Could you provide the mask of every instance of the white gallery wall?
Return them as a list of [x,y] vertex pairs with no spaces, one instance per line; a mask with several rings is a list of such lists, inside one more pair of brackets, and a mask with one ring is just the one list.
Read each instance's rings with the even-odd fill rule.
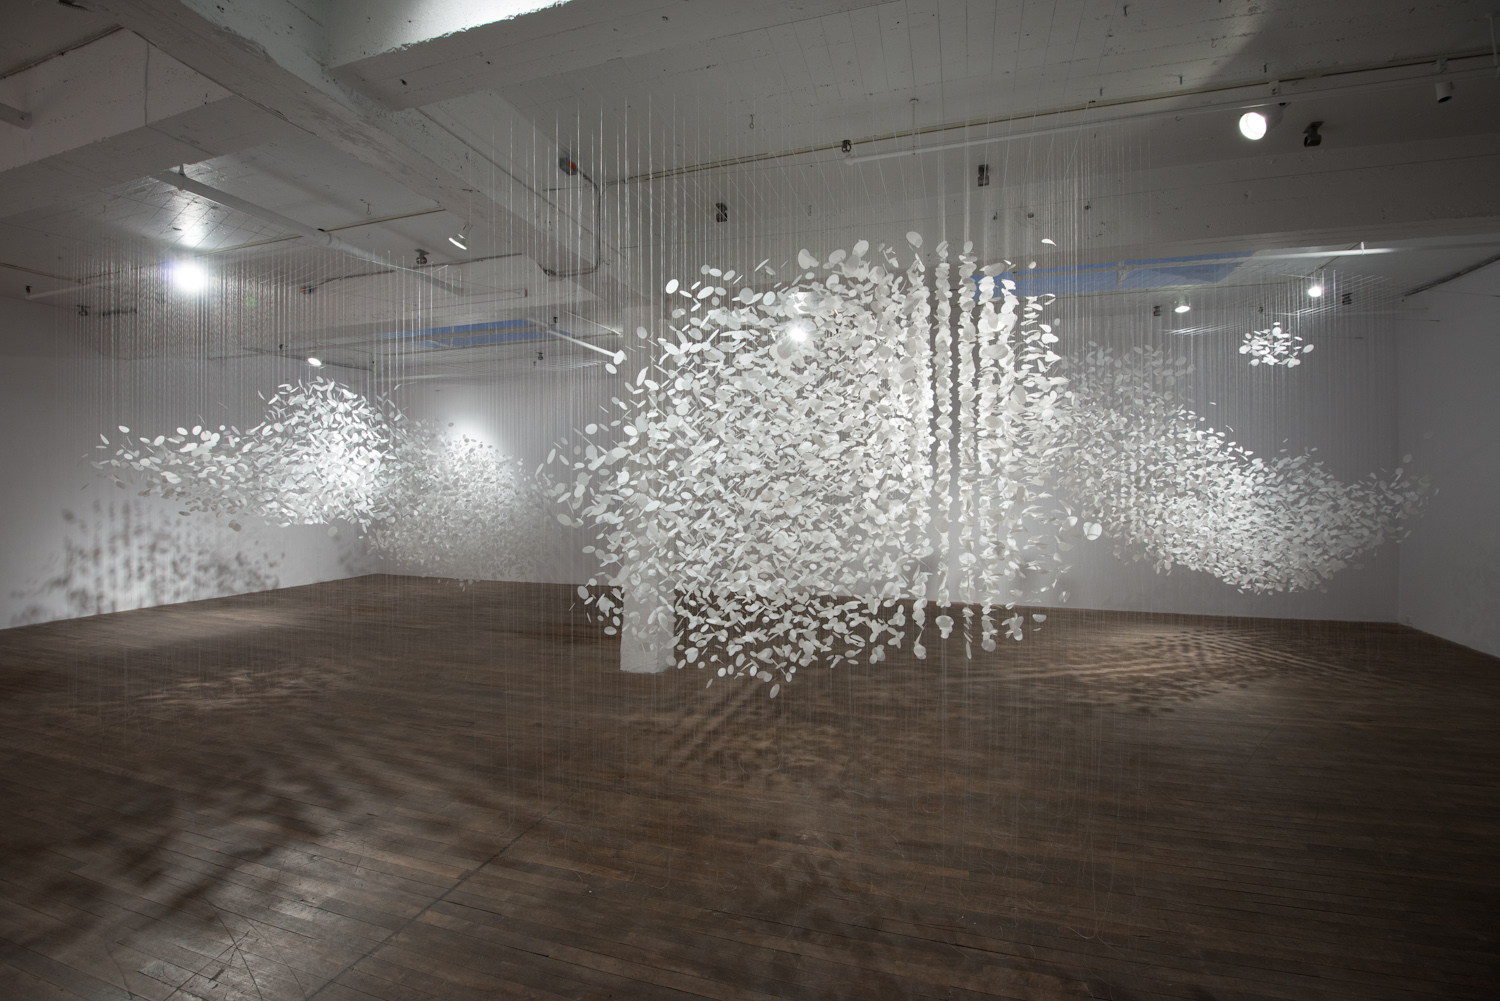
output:
[[311,583],[367,572],[360,541],[349,526],[275,527],[244,518],[240,532],[207,513],[181,516],[173,503],[116,488],[89,464],[99,456],[100,433],[122,424],[155,435],[186,423],[254,425],[264,409],[256,391],[268,394],[296,370],[280,359],[212,360],[148,359],[108,361],[79,340],[80,322],[70,309],[0,297],[0,417],[7,432],[0,438],[0,513],[6,525],[0,536],[0,627]]
[[1425,309],[1402,324],[1398,372],[1402,450],[1423,455],[1423,470],[1439,489],[1427,513],[1401,548],[1399,566],[1399,621],[1487,653],[1500,655],[1500,265],[1493,265],[1414,298],[1414,304]]
[[[1295,455],[1309,450],[1346,483],[1376,474],[1387,478],[1399,463],[1395,402],[1395,340],[1388,324],[1369,316],[1306,324],[1302,329],[1317,349],[1300,368],[1251,367],[1238,351],[1239,331],[1178,335],[1149,319],[1149,300],[1141,300],[1130,313],[1097,316],[1097,302],[1060,300],[1057,319],[1070,353],[1082,351],[1090,341],[1108,344],[1119,352],[1149,344],[1194,363],[1194,378],[1180,390],[1214,427],[1229,429],[1231,439],[1266,457],[1283,449]],[[1149,612],[1393,622],[1396,612],[1397,547],[1391,542],[1334,576],[1321,591],[1270,594],[1247,594],[1204,573],[1178,569],[1162,575],[1150,563],[1117,560],[1108,535],[1096,541],[1074,538],[1073,567],[1065,582],[1071,607]],[[435,420],[452,434],[466,433],[520,458],[533,470],[555,444],[590,422],[608,420],[610,395],[623,393],[620,384],[597,366],[567,372],[523,371],[500,378],[405,380],[396,397],[411,417]],[[551,527],[543,581],[576,583],[598,573],[593,560],[580,552],[592,539],[584,532]],[[381,568],[399,574],[413,569],[388,561]],[[1044,593],[1035,603],[1056,604],[1056,596]]]
[[[410,419],[434,422],[448,435],[467,436],[490,445],[503,454],[519,459],[526,474],[533,475],[559,441],[577,437],[576,431],[593,422],[608,422],[609,398],[625,391],[598,363],[559,372],[544,363],[535,368],[523,363],[507,375],[486,379],[403,379],[392,397]],[[544,516],[537,520],[539,537],[535,539],[536,582],[577,584],[599,575],[597,560],[582,551],[594,540],[585,530],[560,526],[550,504]],[[392,559],[380,559],[378,570],[390,573],[423,573],[423,569]],[[555,355],[552,342],[538,342],[535,346],[546,359]]]
[[[1342,480],[1389,474],[1406,451],[1415,454],[1413,468],[1440,488],[1431,510],[1401,547],[1389,545],[1332,578],[1323,592],[1248,595],[1205,574],[1180,569],[1162,575],[1147,563],[1116,560],[1111,539],[1078,540],[1067,585],[1071,607],[1169,613],[1387,621],[1398,619],[1477,647],[1494,649],[1497,535],[1485,535],[1487,504],[1496,496],[1493,411],[1478,413],[1495,394],[1452,391],[1454,373],[1479,381],[1487,369],[1462,360],[1493,349],[1494,300],[1459,289],[1432,296],[1445,321],[1416,323],[1398,339],[1371,324],[1307,329],[1318,350],[1297,370],[1249,368],[1236,350],[1237,338],[1178,336],[1131,316],[1089,317],[1083,303],[1061,304],[1059,320],[1070,350],[1096,340],[1122,350],[1149,343],[1193,361],[1195,378],[1184,390],[1196,410],[1258,454],[1311,449]],[[9,527],[0,542],[0,623],[8,625],[300,584],[370,572],[419,572],[415,567],[370,559],[350,526],[278,528],[242,518],[240,532],[210,514],[179,515],[173,504],[115,488],[88,466],[101,432],[121,423],[153,434],[202,420],[249,426],[259,422],[265,396],[281,382],[310,375],[305,365],[281,359],[108,361],[77,340],[79,322],[65,309],[0,299],[0,348],[4,361],[0,408],[11,430],[0,449],[7,473],[0,494]],[[617,381],[596,366],[559,370],[524,367],[493,378],[407,378],[393,396],[410,417],[435,421],[450,434],[472,436],[536,469],[556,442],[604,416]],[[585,532],[549,526],[538,579],[573,584],[597,574]],[[367,373],[328,368],[321,373],[368,392]],[[1430,339],[1414,351],[1414,336]]]
[[[1194,412],[1233,441],[1268,460],[1283,451],[1292,455],[1310,453],[1345,484],[1377,475],[1387,480],[1402,461],[1397,432],[1395,335],[1382,317],[1338,314],[1300,321],[1298,331],[1315,349],[1299,367],[1251,366],[1237,350],[1253,309],[1233,308],[1213,317],[1237,325],[1204,333],[1172,334],[1168,320],[1148,320],[1144,305],[1125,315],[1089,318],[1086,303],[1063,300],[1059,308],[1065,348],[1075,356],[1091,341],[1125,354],[1139,345],[1190,361],[1194,369],[1186,385],[1176,387]],[[1209,574],[1180,568],[1159,574],[1151,563],[1117,559],[1108,534],[1094,541],[1079,540],[1068,588],[1072,607],[1166,613],[1392,622],[1395,612],[1399,545],[1389,542],[1332,576],[1321,590],[1257,594],[1243,592]],[[1200,304],[1213,290],[1200,290],[1195,298]]]

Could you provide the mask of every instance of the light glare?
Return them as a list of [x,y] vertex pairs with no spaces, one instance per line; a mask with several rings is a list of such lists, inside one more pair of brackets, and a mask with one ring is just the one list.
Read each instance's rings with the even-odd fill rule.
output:
[[1192,307],[1186,303],[1181,303],[1175,307],[1174,311],[1179,314],[1183,314],[1189,312]]
[[1253,111],[1244,113],[1239,120],[1239,129],[1244,136],[1251,140],[1259,140],[1264,137],[1269,128],[1267,116],[1260,112]]
[[316,368],[322,367],[324,363],[321,359],[315,356],[310,356],[305,360],[309,366]]
[[1306,291],[1308,296],[1314,298],[1318,298],[1322,296],[1324,292],[1323,284],[1317,283],[1309,285]]
[[202,291],[208,285],[208,274],[202,266],[192,261],[178,261],[168,265],[168,273],[173,285],[179,290],[185,293],[194,294]]

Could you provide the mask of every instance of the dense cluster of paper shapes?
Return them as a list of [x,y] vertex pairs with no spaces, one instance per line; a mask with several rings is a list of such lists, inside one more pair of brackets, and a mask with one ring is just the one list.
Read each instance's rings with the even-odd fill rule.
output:
[[799,278],[761,291],[749,277],[705,265],[698,281],[666,283],[673,321],[656,358],[615,401],[618,416],[560,444],[542,471],[567,523],[592,528],[604,578],[579,593],[608,619],[608,632],[634,628],[617,597],[648,582],[676,590],[677,665],[780,684],[813,662],[879,661],[903,644],[922,659],[930,622],[942,640],[961,630],[966,654],[1025,634],[1016,603],[1056,592],[1075,541],[1110,535],[1120,556],[1204,571],[1250,593],[1311,588],[1386,539],[1421,506],[1425,485],[1401,477],[1345,485],[1306,455],[1263,461],[1208,428],[1173,394],[1186,369],[1157,352],[1136,351],[1123,360],[1098,350],[1069,376],[1045,312],[1052,297],[1018,297],[1013,283],[977,267],[967,246],[955,256],[940,242],[930,276],[920,254],[903,265],[894,249],[859,243],[822,261],[804,249],[798,256]]
[[[1013,282],[980,272],[970,254],[938,244],[930,282],[921,255],[903,265],[894,249],[861,242],[820,262],[805,250],[798,256],[803,278],[760,292],[748,284],[733,292],[733,273],[705,267],[701,280],[667,285],[682,301],[656,363],[640,372],[612,422],[587,428],[584,442],[562,443],[551,468],[552,492],[568,509],[565,520],[593,528],[606,584],[627,591],[641,579],[671,580],[678,595],[679,666],[709,667],[715,675],[787,680],[814,661],[879,660],[903,643],[922,658],[929,603],[940,607],[933,624],[944,637],[956,628],[947,606],[965,600],[961,628],[967,644],[993,649],[1002,630],[1020,638],[1022,617],[998,611],[1054,587],[1063,565],[1050,520],[1054,505],[1031,482],[1023,462],[1033,424],[1050,421],[1066,392],[1041,300],[1017,298]],[[625,624],[615,597],[585,590],[616,630]]]
[[[673,321],[650,360],[611,402],[612,416],[558,443],[534,477],[488,445],[405,417],[386,397],[368,398],[328,378],[281,386],[256,427],[178,427],[174,435],[126,436],[100,467],[194,511],[288,524],[353,523],[366,532],[372,552],[420,572],[467,578],[534,579],[550,520],[589,530],[602,574],[578,590],[612,634],[638,632],[682,666],[771,683],[770,694],[811,663],[878,662],[903,645],[922,659],[931,640],[961,636],[966,655],[1026,635],[1019,602],[1065,598],[1066,555],[1079,542],[1108,536],[1118,556],[1206,572],[1248,593],[1312,589],[1389,538],[1422,507],[1427,485],[1404,474],[1345,484],[1308,455],[1257,457],[1202,421],[1179,394],[1191,369],[1156,349],[1092,350],[1072,363],[1059,355],[1047,297],[1019,297],[1004,264],[978,268],[968,245],[955,254],[945,241],[903,263],[896,249],[861,242],[820,259],[803,249],[796,279],[766,288],[762,278],[704,265],[696,281],[666,283]],[[1254,363],[1291,366],[1310,349],[1277,326],[1242,350]],[[626,608],[628,595],[658,595],[659,601]]]
[[1172,388],[1187,384],[1192,367],[1157,350],[1139,347],[1122,355],[1096,347],[1072,367],[1072,400],[1064,419],[1050,426],[1038,441],[1050,459],[1040,473],[1109,534],[1119,558],[1150,560],[1160,573],[1178,567],[1206,572],[1247,593],[1314,590],[1340,570],[1389,539],[1400,538],[1402,523],[1423,509],[1428,486],[1398,468],[1387,481],[1373,475],[1360,482],[1344,483],[1308,454],[1258,457],[1203,421]]
[[174,500],[186,513],[205,512],[225,518],[256,517],[278,525],[351,523],[366,531],[372,554],[421,572],[471,579],[530,579],[535,576],[545,505],[534,480],[518,463],[478,440],[447,434],[436,422],[411,422],[386,398],[370,399],[328,378],[283,385],[267,402],[266,420],[244,432],[233,426],[177,428],[176,433],[134,437],[122,426],[123,441],[99,467],[152,493]]
[[1253,367],[1264,365],[1273,366],[1296,367],[1302,363],[1302,356],[1313,351],[1314,345],[1305,343],[1302,337],[1277,323],[1267,329],[1247,332],[1239,348],[1239,353],[1248,356],[1249,364]]

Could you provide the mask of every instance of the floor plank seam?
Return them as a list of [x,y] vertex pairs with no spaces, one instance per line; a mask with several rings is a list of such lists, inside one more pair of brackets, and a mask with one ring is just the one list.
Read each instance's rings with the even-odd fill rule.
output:
[[420,910],[332,977],[327,980],[315,991],[307,997],[307,1001],[314,1001],[329,988],[336,985],[347,974],[405,932],[436,906],[448,899],[450,895],[458,891],[473,877],[493,864],[513,846],[570,801],[574,794],[570,792],[545,813],[536,819],[481,864],[467,871],[441,894],[430,901]]

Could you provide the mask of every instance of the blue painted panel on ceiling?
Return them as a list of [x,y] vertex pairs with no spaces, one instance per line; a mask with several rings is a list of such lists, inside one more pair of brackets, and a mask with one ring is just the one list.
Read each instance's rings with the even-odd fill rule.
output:
[[380,339],[405,341],[414,350],[440,350],[456,348],[468,348],[540,339],[548,335],[548,331],[527,320],[510,319],[399,331],[384,332],[377,335]]
[[1016,294],[1020,296],[1061,295],[1122,290],[1143,290],[1212,284],[1226,280],[1253,252],[1230,252],[1200,255],[1102,262],[1076,266],[1001,273],[998,277],[1016,281]]

